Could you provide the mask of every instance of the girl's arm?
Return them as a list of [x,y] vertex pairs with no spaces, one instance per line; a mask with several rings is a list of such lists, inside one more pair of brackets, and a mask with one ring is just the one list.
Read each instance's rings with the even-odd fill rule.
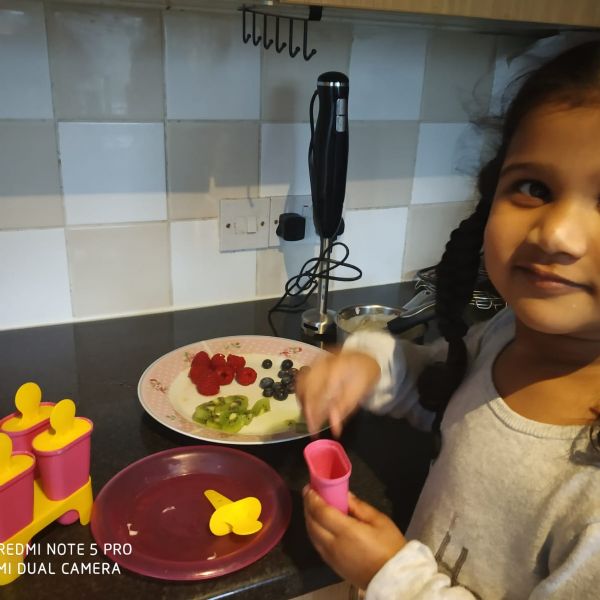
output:
[[370,395],[362,402],[362,406],[368,410],[377,414],[389,414],[394,417],[408,419],[412,426],[422,430],[430,430],[435,414],[421,407],[416,383],[420,373],[428,363],[444,359],[448,344],[441,338],[428,345],[419,345],[408,341],[395,338],[388,333],[377,331],[357,332],[349,338],[344,345],[342,352],[355,351],[367,354],[374,358],[380,367],[381,374],[378,382]]
[[[361,352],[373,357],[378,364],[381,372],[379,380],[369,396],[362,401],[362,406],[377,414],[387,414],[399,418],[405,418],[417,429],[430,430],[435,414],[420,407],[417,381],[425,366],[437,361],[445,361],[447,350],[447,342],[441,337],[430,344],[420,345],[394,337],[389,333],[381,331],[364,331],[355,333],[345,343],[342,352]],[[512,313],[504,309],[491,320],[473,325],[466,334],[465,339],[470,365],[478,355],[486,339],[513,320]]]

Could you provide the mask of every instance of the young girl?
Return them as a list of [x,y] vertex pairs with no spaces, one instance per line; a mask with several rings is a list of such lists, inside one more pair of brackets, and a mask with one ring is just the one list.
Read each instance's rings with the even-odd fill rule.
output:
[[[341,353],[322,359],[297,386],[311,432],[328,418],[334,435],[339,435],[343,421],[359,404],[375,411],[409,419],[416,426],[439,432],[440,446],[405,536],[389,518],[350,494],[348,516],[325,504],[314,491],[304,489],[307,530],[320,555],[339,575],[365,590],[367,600],[540,598],[583,599],[600,597],[600,444],[597,425],[600,410],[600,42],[590,42],[570,50],[541,67],[526,80],[507,111],[498,153],[482,170],[477,183],[481,198],[474,212],[452,234],[438,268],[437,313],[443,339],[426,348],[398,341],[382,333],[364,332],[351,337]],[[489,277],[509,306],[489,321],[468,330],[462,316],[473,291],[482,248]]]

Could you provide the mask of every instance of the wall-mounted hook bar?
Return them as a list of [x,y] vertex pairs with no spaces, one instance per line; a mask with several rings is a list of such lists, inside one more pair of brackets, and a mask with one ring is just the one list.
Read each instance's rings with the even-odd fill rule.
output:
[[271,39],[267,41],[268,36],[267,35],[267,14],[263,14],[263,47],[268,50],[273,43],[273,39]]
[[[322,12],[322,7],[314,6],[309,7],[309,15],[305,18],[280,14],[269,13],[253,7],[244,5],[240,8],[243,18],[243,27],[242,36],[244,43],[248,43],[252,39],[253,45],[258,46],[261,42],[265,50],[270,48],[275,40],[275,49],[280,54],[287,46],[290,57],[294,57],[300,52],[301,47],[295,45],[293,40],[294,30],[294,21],[303,21],[303,58],[308,61],[316,54],[317,50],[315,49],[308,51],[308,21],[317,21],[321,20]],[[288,42],[280,42],[279,28],[281,19],[288,19],[289,23],[289,37]],[[274,17],[276,29],[275,39],[269,38],[267,30],[268,26],[268,17]],[[256,14],[263,15],[262,35],[258,34],[256,19]],[[247,32],[246,15],[247,11],[252,14],[252,33]]]
[[256,14],[254,11],[252,14],[253,19],[253,23],[252,40],[254,45],[257,46],[261,43],[262,36],[258,35],[257,37],[256,32],[257,32],[256,27]]
[[250,40],[251,36],[252,35],[246,32],[246,13],[247,11],[246,7],[242,7],[243,15],[243,32],[242,39],[243,37],[243,42],[246,43]]
[[289,21],[289,44],[288,48],[289,50],[289,54],[292,58],[296,56],[300,50],[300,46],[296,46],[295,49],[291,49],[293,48],[293,23],[294,19],[290,18]]
[[308,40],[307,42],[308,34],[307,30],[308,28],[308,22],[304,20],[303,27],[303,56],[306,61],[310,60],[311,57],[317,52],[316,49],[312,49],[308,55],[307,52]]
[[286,47],[288,43],[284,42],[280,45],[279,40],[279,28],[280,20],[278,16],[276,19],[276,27],[275,48],[277,52],[277,53],[281,53]]

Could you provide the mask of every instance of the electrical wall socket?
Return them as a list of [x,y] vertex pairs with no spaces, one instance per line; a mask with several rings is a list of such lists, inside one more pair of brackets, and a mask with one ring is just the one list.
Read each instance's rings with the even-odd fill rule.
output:
[[[282,245],[295,244],[304,244],[319,245],[319,239],[314,226],[312,207],[312,200],[311,196],[282,196],[271,198],[270,207],[269,240],[269,247],[278,247]],[[276,230],[279,223],[279,216],[284,213],[297,213],[306,218],[304,239],[296,241],[285,241],[276,234]]]
[[221,199],[219,206],[219,247],[221,252],[250,249],[267,248],[269,245],[270,197]]

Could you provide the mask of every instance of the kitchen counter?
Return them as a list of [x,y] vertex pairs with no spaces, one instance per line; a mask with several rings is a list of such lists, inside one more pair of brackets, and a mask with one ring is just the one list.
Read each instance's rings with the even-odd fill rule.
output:
[[[34,381],[41,386],[44,400],[56,402],[66,397],[76,401],[78,414],[93,420],[91,475],[95,495],[119,470],[147,455],[175,447],[206,443],[169,430],[147,415],[137,399],[137,383],[148,364],[177,347],[213,337],[250,334],[271,335],[307,341],[300,329],[300,314],[273,314],[273,330],[266,315],[274,299],[222,306],[90,322],[0,332],[0,418],[14,411],[14,393],[23,382]],[[293,509],[290,525],[280,543],[263,558],[241,570],[216,579],[194,582],[171,582],[143,577],[121,569],[121,574],[62,574],[63,564],[84,563],[112,563],[101,554],[91,557],[90,546],[94,542],[89,526],[51,524],[32,540],[42,551],[29,557],[25,563],[38,572],[24,575],[0,589],[2,600],[74,598],[167,598],[177,600],[220,598],[279,600],[291,598],[337,582],[339,578],[322,562],[306,535],[302,511],[301,490],[308,478],[302,452],[308,438],[276,444],[236,447],[260,458],[276,469],[291,489]],[[403,422],[359,412],[347,427],[341,439],[353,463],[351,490],[392,517],[401,528],[406,528],[427,470],[427,435],[412,430]],[[330,306],[337,309],[353,303],[376,303],[400,307],[414,294],[412,283],[332,292]],[[55,556],[45,551],[52,543],[77,544],[64,556]]]

